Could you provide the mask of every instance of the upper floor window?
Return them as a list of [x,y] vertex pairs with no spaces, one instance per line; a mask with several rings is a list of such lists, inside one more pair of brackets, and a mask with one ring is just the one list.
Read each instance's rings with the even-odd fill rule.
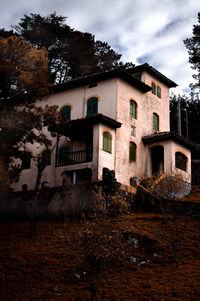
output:
[[69,105],[65,105],[67,106],[62,107],[61,111],[61,115],[63,118],[67,118],[67,120],[71,120],[71,106]]
[[157,97],[161,98],[161,89],[159,85],[156,85],[153,81],[151,85],[152,87],[152,93],[155,95],[157,95]]
[[134,100],[130,100],[130,116],[136,119],[137,117],[137,105],[135,101]]
[[42,154],[42,163],[46,165],[47,167],[47,165],[51,165],[51,151],[47,149],[43,151]]
[[139,80],[141,80],[141,73],[137,73],[139,74],[135,74],[134,77]]
[[96,97],[92,97],[88,99],[87,104],[87,116],[89,116],[96,115],[98,112],[98,98]]
[[103,133],[103,150],[107,152],[112,153],[112,137],[110,133],[106,131],[106,132]]
[[161,97],[161,90],[160,86],[157,86],[157,95],[160,99]]
[[131,141],[129,144],[129,160],[132,161],[136,161],[136,144],[135,143]]
[[176,152],[175,155],[175,167],[180,169],[184,171],[188,170],[187,169],[187,158],[184,154],[180,152]]
[[156,95],[156,85],[153,81],[151,85],[152,87],[152,93]]
[[31,164],[31,153],[26,151],[23,153],[22,159],[22,163],[21,168],[24,169],[29,169]]
[[159,129],[159,116],[155,113],[153,113],[153,130],[158,131]]

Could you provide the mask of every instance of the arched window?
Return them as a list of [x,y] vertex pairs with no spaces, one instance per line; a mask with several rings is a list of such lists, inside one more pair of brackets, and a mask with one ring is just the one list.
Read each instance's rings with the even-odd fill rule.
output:
[[137,104],[134,100],[130,100],[130,116],[136,119],[137,119]]
[[103,135],[103,150],[107,152],[112,153],[112,137],[110,133],[108,132],[104,132]]
[[134,142],[130,142],[129,145],[129,160],[132,161],[136,161],[136,144]]
[[61,115],[62,117],[68,119],[66,120],[71,120],[71,106],[69,105],[65,105],[67,106],[62,107],[61,111]]
[[23,153],[22,160],[22,164],[21,168],[24,169],[29,169],[31,164],[31,153],[26,151]]
[[153,130],[158,131],[159,129],[159,116],[155,113],[153,113]]
[[87,116],[91,116],[97,114],[98,112],[98,98],[96,97],[92,97],[88,99],[87,104]]
[[153,81],[151,85],[152,87],[152,93],[156,95],[156,85]]
[[187,158],[184,154],[180,152],[176,152],[175,155],[175,167],[180,169],[184,171],[188,170],[187,169]]
[[158,85],[157,87],[157,95],[160,99],[161,97],[161,89]]
[[47,166],[47,165],[51,165],[51,151],[47,149],[48,150],[44,150],[42,153],[42,163]]

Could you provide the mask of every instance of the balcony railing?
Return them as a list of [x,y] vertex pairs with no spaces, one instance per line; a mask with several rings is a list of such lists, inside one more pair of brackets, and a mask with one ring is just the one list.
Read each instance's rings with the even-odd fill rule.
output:
[[71,165],[76,164],[88,162],[92,161],[93,152],[92,149],[86,149],[88,150],[84,150],[73,152],[69,152],[58,154],[56,157],[56,167],[63,166]]

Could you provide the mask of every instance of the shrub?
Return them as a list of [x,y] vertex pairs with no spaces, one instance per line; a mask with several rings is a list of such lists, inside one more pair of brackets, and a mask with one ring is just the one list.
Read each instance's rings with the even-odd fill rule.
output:
[[129,210],[129,208],[128,204],[124,201],[120,199],[117,197],[112,197],[112,199],[108,202],[107,206],[108,210],[108,214],[111,216],[117,216],[125,214],[128,214]]

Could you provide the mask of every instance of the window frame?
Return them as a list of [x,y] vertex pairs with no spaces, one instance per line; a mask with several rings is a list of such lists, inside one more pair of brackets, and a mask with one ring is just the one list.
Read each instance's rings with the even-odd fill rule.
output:
[[158,84],[156,89],[157,97],[161,98],[161,88]]
[[108,131],[104,131],[103,134],[103,151],[107,152],[111,154],[112,152],[112,136]]
[[88,117],[98,114],[98,97],[94,96],[89,98],[88,97],[87,104],[87,109],[86,116]]
[[[160,123],[159,119],[159,115],[157,113],[153,112],[153,130],[158,131],[159,131]],[[156,125],[155,127],[155,123],[156,121]]]
[[71,119],[71,106],[69,105],[65,105],[61,108],[60,113],[62,117],[63,118],[67,118],[68,121],[72,120]]
[[135,142],[131,141],[129,143],[129,161],[132,162],[136,162],[136,152],[137,146]]
[[188,159],[186,155],[179,151],[176,151],[175,156],[175,167],[183,171],[187,172],[187,165]]
[[135,119],[137,119],[137,104],[135,100],[131,99],[130,100],[130,116]]
[[156,86],[155,82],[152,81],[151,85],[152,89],[152,92],[155,96],[156,94]]

